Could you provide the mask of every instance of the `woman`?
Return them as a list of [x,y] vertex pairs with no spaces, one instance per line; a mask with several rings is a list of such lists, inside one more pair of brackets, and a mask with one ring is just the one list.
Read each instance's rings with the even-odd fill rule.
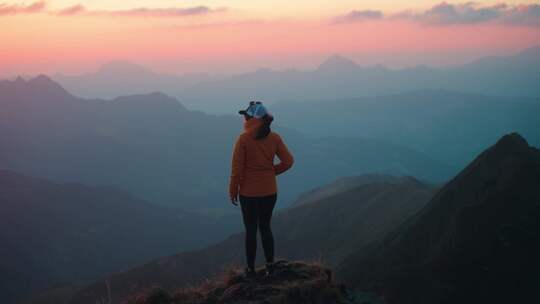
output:
[[[269,114],[261,102],[251,101],[247,109],[238,112],[245,117],[244,132],[237,138],[234,148],[229,189],[230,200],[235,206],[240,201],[245,229],[245,249],[247,262],[246,275],[252,277],[255,273],[255,263],[257,244],[257,227],[260,231],[266,262],[266,274],[271,276],[274,259],[274,242],[270,224],[273,210],[277,197],[276,176],[288,170],[293,165],[293,158],[280,136],[276,133],[271,131],[270,126],[273,120],[273,116]],[[277,154],[280,160],[280,164],[274,164],[274,158]]]

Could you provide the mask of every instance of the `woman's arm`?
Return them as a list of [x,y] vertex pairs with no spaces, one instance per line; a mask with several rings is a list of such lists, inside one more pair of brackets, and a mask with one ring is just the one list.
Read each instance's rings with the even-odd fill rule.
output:
[[243,141],[239,135],[234,146],[232,159],[231,172],[229,186],[229,195],[232,202],[236,202],[238,198],[239,190],[239,186],[244,178],[244,174],[245,156],[246,152]]
[[294,162],[294,159],[292,155],[289,151],[287,147],[279,135],[275,134],[277,135],[277,147],[276,154],[280,160],[280,163],[274,165],[274,170],[276,175],[278,175],[286,171],[290,168],[291,168]]

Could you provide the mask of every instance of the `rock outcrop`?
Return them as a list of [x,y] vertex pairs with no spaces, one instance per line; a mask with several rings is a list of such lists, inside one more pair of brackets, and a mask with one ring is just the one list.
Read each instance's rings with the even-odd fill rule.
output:
[[247,278],[239,269],[232,269],[213,279],[205,282],[196,287],[184,288],[172,293],[158,287],[152,289],[133,296],[124,303],[129,304],[248,304],[300,304],[304,303],[317,304],[344,304],[351,303],[347,298],[345,286],[334,283],[331,271],[317,263],[278,261],[276,265],[274,274],[268,278],[265,274],[264,269],[259,269],[253,278]]

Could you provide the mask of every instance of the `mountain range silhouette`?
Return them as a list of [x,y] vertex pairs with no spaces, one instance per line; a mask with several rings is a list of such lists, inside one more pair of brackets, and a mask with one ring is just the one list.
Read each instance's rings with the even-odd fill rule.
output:
[[[455,177],[439,189],[424,184],[412,178],[395,179],[375,177],[373,183],[366,182],[366,178],[359,178],[357,187],[347,185],[344,191],[328,195],[319,188],[316,192],[323,193],[319,201],[312,192],[310,201],[295,205],[277,215],[274,223],[280,256],[295,259],[317,258],[335,269],[338,282],[345,283],[348,289],[361,294],[376,294],[379,300],[388,303],[507,303],[515,300],[525,302],[534,298],[536,291],[535,277],[540,267],[537,257],[540,252],[539,230],[540,216],[540,150],[530,146],[519,134],[508,134],[478,156]],[[232,235],[227,240],[199,251],[186,252],[161,259],[106,278],[111,285],[110,294],[115,301],[125,298],[158,284],[168,292],[218,274],[227,265],[241,261],[242,235]],[[71,303],[91,303],[109,292],[103,280],[71,292]],[[336,183],[330,185],[330,189],[335,189]]]
[[[175,99],[162,93],[154,93],[118,97],[113,100],[83,99],[72,95],[45,75],[28,80],[0,81],[0,144],[3,148],[0,152],[0,167],[30,176],[46,178],[58,182],[78,182],[89,185],[111,185],[125,190],[153,203],[200,209],[225,209],[227,180],[229,173],[229,163],[234,139],[242,129],[241,117],[219,116],[188,110]],[[314,138],[280,126],[276,121],[276,130],[283,136],[300,160],[295,171],[285,175],[280,193],[284,203],[289,203],[301,192],[343,176],[373,172],[396,175],[413,175],[421,179],[444,180],[453,172],[452,168],[427,156],[405,147],[370,139],[354,137],[334,137]]]
[[177,98],[190,108],[216,114],[230,113],[230,109],[245,106],[242,101],[256,99],[272,102],[303,100],[328,100],[393,94],[426,89],[437,89],[484,95],[512,97],[520,96],[539,98],[540,94],[536,81],[540,64],[540,46],[525,49],[507,57],[486,57],[461,65],[442,68],[420,66],[391,69],[380,65],[362,66],[347,58],[340,55],[332,55],[312,70],[296,70],[292,69],[275,71],[266,69],[235,75],[165,75],[146,70],[138,72],[141,68],[135,64],[121,63],[109,63],[96,73],[77,76],[57,75],[53,77],[68,89],[76,94],[87,97],[113,98],[121,95],[137,93],[148,93],[154,90],[159,90]]

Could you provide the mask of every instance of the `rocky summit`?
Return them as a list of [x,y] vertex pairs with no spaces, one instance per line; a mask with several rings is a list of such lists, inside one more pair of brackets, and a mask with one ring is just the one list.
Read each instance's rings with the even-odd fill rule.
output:
[[256,274],[252,277],[246,277],[240,269],[230,269],[214,279],[208,280],[195,287],[182,288],[174,292],[168,292],[160,287],[156,287],[133,296],[124,303],[129,304],[210,304],[218,303],[227,304],[300,304],[304,303],[317,304],[345,304],[350,303],[345,286],[334,282],[331,270],[317,263],[291,262],[282,260],[276,263],[274,272],[272,276],[266,276],[264,268],[257,269]]

